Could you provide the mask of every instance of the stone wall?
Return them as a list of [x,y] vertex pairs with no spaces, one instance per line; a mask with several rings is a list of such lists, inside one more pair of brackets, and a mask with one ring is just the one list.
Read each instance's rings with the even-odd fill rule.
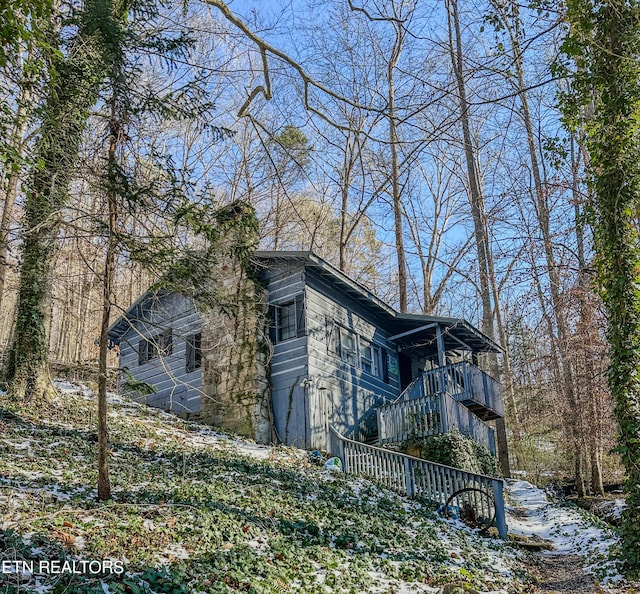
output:
[[227,431],[250,437],[261,443],[269,443],[272,439],[271,395],[268,379],[267,296],[257,283],[250,271],[245,270],[237,261],[223,266],[217,271],[222,295],[228,297],[228,305],[218,308],[208,308],[203,313],[202,340],[202,390],[201,416],[202,420]]
[[200,307],[203,321],[201,345],[202,349],[202,376],[201,419],[226,431],[248,436],[261,443],[272,442],[273,427],[268,369],[270,350],[268,338],[268,297],[258,278],[257,269],[250,259],[258,241],[257,223],[253,209],[240,201],[216,212],[217,233],[210,245],[206,277],[201,281],[204,286],[191,288],[194,295],[202,294],[204,299],[194,299]]

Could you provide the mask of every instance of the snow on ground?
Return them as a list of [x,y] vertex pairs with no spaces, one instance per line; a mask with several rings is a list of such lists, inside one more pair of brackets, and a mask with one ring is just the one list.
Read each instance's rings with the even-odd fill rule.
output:
[[[158,436],[170,436],[177,439],[189,447],[200,448],[212,447],[217,448],[232,449],[240,455],[244,455],[259,460],[266,460],[272,456],[274,448],[270,446],[261,445],[244,439],[231,437],[203,427],[197,432],[184,430],[185,422],[173,414],[154,409],[155,416],[159,417],[171,426],[167,428],[155,430]],[[140,410],[148,412],[150,410],[148,406],[128,399],[113,393],[108,393],[107,400],[110,405],[117,405],[118,409],[110,414],[140,416]],[[54,380],[54,385],[57,390],[66,394],[80,395],[88,399],[95,399],[95,393],[87,387],[81,384],[77,384],[64,380]]]
[[528,536],[536,536],[552,542],[555,550],[544,553],[551,555],[576,554],[584,559],[585,571],[598,577],[602,584],[611,584],[620,582],[623,578],[619,573],[615,563],[609,559],[610,550],[619,542],[613,530],[597,524],[595,520],[577,508],[559,505],[550,501],[543,490],[524,480],[508,480],[507,489],[509,506],[507,510],[507,521],[510,533]]
[[607,521],[615,523],[621,521],[622,513],[626,507],[626,503],[624,499],[619,499],[617,498],[613,500],[603,501],[596,504],[591,510],[594,513],[599,517]]
[[[556,551],[544,554],[577,554],[584,558],[585,570],[597,576],[602,584],[615,583],[621,580],[614,563],[608,560],[608,552],[618,542],[614,532],[578,510],[550,502],[544,491],[523,480],[512,480],[507,485],[509,507],[507,521],[510,533],[543,538],[553,542]],[[189,450],[215,449],[261,461],[291,462],[295,468],[302,468],[307,461],[307,452],[295,448],[263,446],[244,439],[229,436],[113,394],[109,394],[110,415],[127,418],[127,423],[143,429],[135,438],[135,443],[144,450],[149,451],[165,440],[177,442]],[[448,555],[440,561],[454,576],[472,573],[491,585],[495,575],[496,584],[517,583],[523,553],[497,540],[482,538],[458,520],[434,519],[427,524],[422,521],[407,521],[405,531],[417,544],[423,531],[430,529]],[[336,483],[342,499],[354,498],[375,508],[384,500],[399,500],[410,519],[413,511],[417,519],[420,505],[375,487],[363,479],[353,479],[343,486],[333,472],[318,472],[314,478],[320,483]],[[370,592],[429,593],[437,590],[423,583],[405,581],[398,576],[391,577],[380,570],[369,570],[372,581]],[[12,496],[17,499],[42,491],[62,504],[84,487],[66,493],[52,480],[52,484],[15,485]],[[24,463],[32,449],[36,454],[39,428],[27,435],[23,432],[13,438],[6,434],[0,441],[18,454]],[[56,381],[55,386],[62,393],[94,401],[95,393],[87,387],[64,381]],[[265,533],[248,540],[248,546],[259,556],[269,555],[271,544]],[[159,558],[189,559],[189,550],[176,543],[159,550]],[[22,468],[17,464],[11,468],[13,475],[28,479],[40,478],[41,473],[30,466]],[[61,441],[57,440],[47,444],[47,450],[54,458]],[[323,583],[327,568],[318,566],[315,576],[319,583]],[[149,483],[144,481],[128,486],[132,492],[146,488]],[[152,519],[142,521],[143,530],[156,529]],[[305,492],[304,499],[312,506],[318,496]],[[48,471],[51,479],[58,478],[54,468]],[[73,543],[78,550],[84,546],[83,540]],[[394,565],[393,554],[398,552],[392,550],[388,562]],[[388,554],[386,550],[379,557],[385,561]],[[493,594],[506,594],[504,590],[493,590]],[[122,452],[114,451],[113,456],[119,456]]]

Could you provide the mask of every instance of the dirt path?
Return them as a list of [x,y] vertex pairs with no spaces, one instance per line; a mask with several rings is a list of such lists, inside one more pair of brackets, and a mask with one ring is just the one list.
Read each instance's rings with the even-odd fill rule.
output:
[[582,568],[583,560],[577,555],[562,555],[550,556],[535,552],[531,557],[531,568],[537,581],[535,593],[562,594],[595,594],[599,592],[591,576],[584,573]]
[[527,564],[536,581],[534,590],[535,594],[596,594],[602,592],[592,576],[584,572],[584,566],[598,561],[598,568],[615,576],[616,568],[610,567],[606,559],[609,550],[615,543],[615,535],[604,530],[569,507],[561,506],[550,500],[544,491],[525,481],[519,480],[508,480],[507,494],[508,498],[507,521],[510,533],[516,541],[524,538],[525,546],[530,547],[539,542],[549,546],[552,552],[532,551]]

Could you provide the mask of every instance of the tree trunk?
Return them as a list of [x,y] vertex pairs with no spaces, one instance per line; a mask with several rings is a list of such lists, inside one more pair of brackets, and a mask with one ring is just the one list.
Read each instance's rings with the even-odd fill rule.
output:
[[[515,395],[514,384],[509,348],[506,331],[504,327],[496,277],[492,258],[488,259],[490,281],[494,298],[496,323],[501,346],[504,348],[502,371],[503,394],[511,417],[514,450],[516,459],[516,466],[520,466],[519,454],[523,436],[521,422]],[[506,437],[505,419],[500,419],[496,424],[497,441],[502,455],[508,456],[508,445]],[[507,468],[506,464],[502,467],[503,475]],[[504,474],[505,478],[510,477],[510,467],[509,474]]]
[[394,22],[395,36],[394,44],[388,64],[388,109],[389,139],[391,154],[391,171],[392,201],[394,217],[394,226],[398,276],[399,304],[400,312],[406,312],[408,307],[407,284],[407,272],[406,257],[404,245],[402,209],[401,199],[398,149],[399,139],[398,141],[395,107],[395,95],[394,72],[401,53],[404,39],[404,31],[401,24]]
[[[476,151],[472,138],[469,113],[470,107],[467,99],[463,66],[463,54],[462,39],[459,20],[457,0],[446,0],[449,34],[449,50],[457,87],[461,123],[463,135],[464,150],[469,188],[469,197],[474,225],[474,230],[478,259],[479,280],[482,305],[482,331],[492,339],[494,335],[494,315],[489,277],[489,267],[490,252],[486,222],[485,203],[478,171]],[[501,470],[505,477],[510,477],[510,469],[505,425],[503,418],[496,423],[496,432]],[[495,358],[492,367],[498,368]]]
[[16,398],[46,397],[51,391],[47,362],[48,354],[48,334],[51,300],[52,265],[57,249],[57,241],[60,224],[61,208],[66,204],[74,165],[90,109],[97,101],[100,86],[105,74],[102,31],[93,27],[104,27],[108,29],[108,24],[84,14],[79,30],[66,57],[55,53],[52,61],[51,78],[41,126],[36,144],[34,162],[27,185],[22,252],[23,261],[19,289],[15,330],[7,361],[6,375],[10,393]]
[[98,403],[98,500],[108,500],[111,496],[111,490],[109,474],[107,410],[107,393],[109,340],[108,331],[110,326],[111,310],[113,299],[113,286],[115,274],[115,261],[117,246],[116,230],[118,209],[118,196],[116,187],[117,149],[122,139],[121,126],[116,116],[114,99],[111,117],[108,156],[108,187],[107,194],[108,206],[107,247],[105,258],[103,280],[103,298],[99,356]]
[[349,233],[348,232],[349,222],[348,218],[349,210],[349,192],[351,181],[352,162],[349,157],[350,151],[349,135],[345,137],[345,146],[342,170],[340,172],[340,186],[341,198],[340,221],[339,252],[339,269],[346,272],[347,264],[347,250]]
[[482,329],[484,333],[491,337],[493,336],[493,309],[489,281],[485,205],[477,165],[476,151],[472,138],[470,126],[470,107],[467,99],[463,66],[463,53],[462,40],[459,20],[457,0],[445,0],[448,14],[449,38],[449,50],[457,86],[461,125],[463,134],[464,151],[467,173],[469,199],[471,207],[478,260],[478,267],[481,301],[482,299]]
[[517,91],[521,106],[521,116],[524,124],[536,198],[536,212],[541,232],[550,286],[551,300],[557,331],[560,361],[562,391],[568,404],[570,413],[568,421],[575,459],[574,465],[575,479],[579,496],[584,496],[585,492],[583,467],[584,449],[582,445],[580,427],[580,407],[576,394],[569,347],[569,331],[567,327],[567,313],[562,298],[559,268],[555,256],[550,225],[550,211],[542,178],[535,135],[530,110],[524,73],[523,55],[520,43],[521,34],[520,27],[519,8],[516,2],[510,2],[510,18],[503,15],[503,21],[509,34],[517,80]]
[[4,165],[4,177],[2,185],[5,196],[4,205],[0,222],[0,309],[2,305],[8,264],[8,243],[11,226],[14,221],[14,208],[21,176],[24,141],[28,126],[27,114],[27,106],[32,100],[31,83],[25,74],[20,91],[20,96],[17,101],[17,107],[12,131],[10,135],[10,145],[15,151],[15,158],[9,158]]

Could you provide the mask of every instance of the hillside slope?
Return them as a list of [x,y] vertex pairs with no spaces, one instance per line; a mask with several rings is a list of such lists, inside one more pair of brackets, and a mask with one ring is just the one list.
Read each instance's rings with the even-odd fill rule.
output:
[[0,592],[295,592],[436,592],[442,583],[467,583],[482,592],[520,592],[529,589],[522,583],[523,565],[514,549],[497,540],[481,538],[462,525],[440,519],[430,506],[402,498],[365,480],[329,472],[309,462],[305,452],[292,448],[260,446],[219,434],[207,428],[111,395],[110,400],[111,475],[114,497],[108,503],[96,503],[96,473],[95,396],[87,389],[58,381],[59,396],[46,411],[14,406],[0,395]]

